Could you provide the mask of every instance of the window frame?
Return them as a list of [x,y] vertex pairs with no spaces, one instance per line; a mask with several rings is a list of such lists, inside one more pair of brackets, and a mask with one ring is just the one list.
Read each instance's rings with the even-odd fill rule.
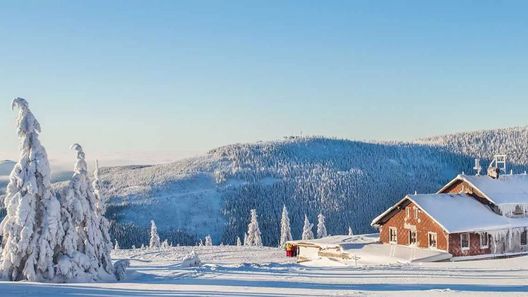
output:
[[[467,232],[463,233],[460,233],[460,244],[461,250],[465,251],[470,249],[470,234]],[[467,235],[467,245],[465,248],[463,245],[463,241],[464,243],[463,236],[466,235]]]
[[410,217],[410,207],[406,207],[405,210],[405,214],[406,214],[405,216],[408,220]]
[[[527,246],[528,244],[528,229],[527,231],[526,229],[522,231],[520,235],[520,245],[523,246]],[[523,245],[523,234],[525,241]]]
[[[393,244],[397,244],[398,238],[398,231],[396,227],[389,227],[389,243]],[[394,234],[395,240],[392,240],[393,238],[392,234],[393,236]]]
[[[432,249],[437,249],[438,247],[438,236],[436,232],[428,232],[428,247]],[[431,244],[431,236],[434,235],[435,243],[435,244],[433,247]]]
[[414,219],[417,220],[419,219],[419,209],[418,207],[414,207]]
[[[418,231],[409,230],[408,237],[408,244],[411,246],[416,246],[418,242],[417,239],[418,239],[417,232]],[[412,238],[413,238],[411,234],[414,234],[414,242],[412,242]]]
[[[481,232],[480,234],[479,232],[479,237],[480,247],[481,249],[485,248],[489,248],[489,234],[486,232]],[[486,244],[484,245],[483,246],[482,239],[485,238],[486,240]]]

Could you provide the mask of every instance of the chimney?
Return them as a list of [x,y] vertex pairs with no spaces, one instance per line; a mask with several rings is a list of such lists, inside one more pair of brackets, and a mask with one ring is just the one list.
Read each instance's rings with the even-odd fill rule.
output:
[[487,171],[489,177],[493,178],[494,179],[498,179],[500,174],[500,169],[497,167],[489,167]]

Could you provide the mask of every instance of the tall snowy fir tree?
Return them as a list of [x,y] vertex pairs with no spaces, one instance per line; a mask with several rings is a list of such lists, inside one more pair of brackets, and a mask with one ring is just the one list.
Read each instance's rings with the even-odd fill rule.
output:
[[98,258],[99,265],[109,274],[114,274],[115,270],[113,266],[111,258],[112,244],[111,239],[109,234],[110,224],[109,220],[105,217],[106,209],[106,201],[105,197],[101,194],[101,183],[99,177],[99,165],[97,160],[95,163],[94,175],[94,179],[92,185],[94,193],[96,200],[96,207],[97,215],[99,219],[99,227],[101,235],[100,241],[98,242],[96,254]]
[[281,225],[281,231],[280,236],[279,247],[283,247],[287,241],[293,240],[292,239],[290,224],[290,221],[288,216],[288,212],[286,207],[284,204],[282,212]]
[[151,225],[150,238],[149,247],[152,248],[159,248],[161,245],[160,238],[157,231],[157,227],[154,221],[155,220],[151,220]]
[[247,245],[250,246],[262,246],[261,234],[259,226],[257,219],[257,214],[256,209],[252,209],[250,212],[251,216],[250,223],[248,224],[247,239]]
[[209,235],[208,234],[205,238],[205,246],[213,246],[212,237]]
[[12,171],[9,180],[4,201],[7,214],[0,225],[2,237],[2,254],[0,265],[3,277],[10,280],[49,281],[55,281],[55,252],[62,236],[62,227],[60,223],[60,205],[51,189],[49,164],[46,151],[39,141],[40,125],[30,110],[27,101],[22,98],[15,98],[12,103],[12,109],[18,108],[17,122],[17,132],[20,142],[20,150],[19,159]]
[[353,232],[351,227],[349,226],[348,230],[348,234],[349,236],[353,236]]
[[314,238],[313,231],[312,232],[313,224],[310,223],[307,216],[305,214],[305,217],[303,229],[302,236],[302,240],[309,240]]
[[321,212],[318,216],[317,234],[317,238],[322,238],[327,236],[327,232],[325,224],[325,217]]
[[101,219],[98,208],[98,199],[88,175],[85,153],[79,144],[74,144],[70,148],[76,151],[77,159],[74,168],[74,173],[65,192],[61,196],[61,209],[63,225],[65,229],[65,235],[60,249],[61,253],[57,267],[58,275],[64,281],[93,281],[110,279],[114,277],[110,256],[107,252],[108,239],[102,231],[101,224]]

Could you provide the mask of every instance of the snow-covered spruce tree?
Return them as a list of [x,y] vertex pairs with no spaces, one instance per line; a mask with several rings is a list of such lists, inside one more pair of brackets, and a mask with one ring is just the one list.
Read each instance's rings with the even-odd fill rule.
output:
[[257,219],[257,214],[256,209],[252,209],[250,212],[251,216],[251,219],[249,225],[248,223],[247,240],[247,245],[250,246],[262,246],[261,234],[259,226]]
[[239,236],[237,236],[236,241],[236,246],[240,247],[241,245],[242,247],[242,244]]
[[109,239],[101,226],[102,219],[98,209],[98,198],[88,175],[85,153],[79,144],[72,144],[71,149],[75,150],[77,159],[74,168],[74,173],[66,189],[61,196],[61,206],[62,222],[65,229],[65,235],[59,250],[60,254],[57,267],[57,276],[63,281],[93,281],[114,279],[114,272],[107,246]]
[[116,250],[120,250],[120,246],[118,241],[117,240],[116,238],[114,248],[112,249]]
[[283,247],[287,241],[293,240],[292,239],[290,224],[290,221],[288,216],[288,212],[285,205],[284,204],[282,212],[281,225],[281,234],[279,243],[279,247]]
[[351,227],[349,226],[348,230],[348,234],[349,236],[353,236],[353,232]]
[[151,230],[150,235],[151,235],[149,244],[149,248],[159,248],[161,244],[160,239],[160,238],[157,231],[157,227],[154,221],[155,220],[151,220]]
[[247,233],[244,233],[244,243],[243,241],[244,246],[248,246],[249,244],[248,245],[248,240]]
[[94,176],[94,180],[92,184],[93,189],[96,200],[96,205],[97,215],[100,221],[99,223],[99,227],[101,234],[101,238],[97,245],[97,249],[96,254],[98,258],[99,265],[109,274],[115,274],[115,270],[113,266],[111,257],[112,245],[111,239],[109,233],[110,226],[110,222],[106,219],[105,215],[106,211],[106,201],[105,197],[101,193],[101,183],[99,177],[99,165],[97,160],[95,163]]
[[16,281],[22,280],[37,281],[55,281],[55,252],[62,236],[62,227],[60,223],[60,205],[51,189],[49,164],[46,151],[39,141],[40,125],[30,110],[27,101],[22,98],[15,98],[12,103],[12,109],[18,108],[17,123],[17,132],[20,142],[20,149],[19,160],[11,172],[4,201],[7,214],[0,225],[2,237],[2,253],[0,268],[4,278]]
[[303,227],[302,240],[308,240],[313,239],[314,235],[313,234],[312,227],[313,229],[313,224],[310,223],[307,216],[305,215],[304,225]]
[[210,235],[207,235],[205,238],[205,246],[211,246],[213,245],[212,238]]
[[322,238],[327,236],[327,232],[325,224],[325,217],[321,212],[318,216],[317,234],[317,238]]

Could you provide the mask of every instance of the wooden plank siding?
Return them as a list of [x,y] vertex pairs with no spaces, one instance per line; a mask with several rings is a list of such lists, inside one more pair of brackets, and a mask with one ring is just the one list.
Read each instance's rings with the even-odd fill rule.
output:
[[[448,251],[448,235],[438,223],[437,223],[423,211],[419,210],[418,219],[415,219],[414,210],[416,208],[420,209],[412,202],[402,203],[401,208],[380,227],[380,241],[384,243],[390,243],[389,232],[390,227],[395,227],[397,231],[397,244],[404,245],[409,245],[409,231],[416,230],[417,234],[417,240],[416,247],[428,248],[428,233],[433,232],[437,234],[437,249],[441,250]],[[406,208],[410,208],[409,217],[406,216]]]

